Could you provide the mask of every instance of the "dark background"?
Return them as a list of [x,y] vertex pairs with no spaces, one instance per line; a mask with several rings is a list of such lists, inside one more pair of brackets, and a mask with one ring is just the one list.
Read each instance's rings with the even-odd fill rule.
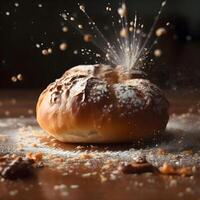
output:
[[[0,0],[0,88],[43,88],[49,83],[63,74],[64,70],[79,64],[83,64],[88,61],[86,57],[82,57],[79,55],[74,55],[72,51],[85,47],[91,47],[93,44],[85,44],[82,39],[82,36],[74,31],[71,27],[68,22],[63,21],[59,14],[65,9],[80,16],[77,1],[71,0],[20,0],[16,1],[8,0]],[[150,72],[151,79],[164,88],[190,87],[199,89],[200,83],[200,65],[199,61],[200,55],[200,0],[169,0],[158,23],[157,27],[165,25],[167,21],[171,23],[168,34],[160,39],[158,47],[162,49],[163,53],[162,57],[155,60],[155,63]],[[161,0],[127,0],[128,9],[132,12],[137,11],[146,25],[149,29],[161,4]],[[87,8],[88,13],[92,16],[101,28],[109,18],[105,13],[105,1],[99,0],[85,0],[84,2]],[[41,50],[49,47],[53,47],[53,53],[47,56],[42,55]],[[63,42],[67,42],[69,48],[65,51],[59,51],[59,44]],[[23,81],[12,82],[11,77],[22,74]],[[69,30],[66,34],[62,30],[63,25],[69,26]],[[45,43],[41,48],[37,48],[35,44]],[[119,1],[110,1],[118,7]],[[16,2],[20,5],[18,7],[14,6]],[[42,7],[37,6],[42,3]],[[5,14],[9,11],[9,15]],[[93,63],[92,61],[87,63]]]

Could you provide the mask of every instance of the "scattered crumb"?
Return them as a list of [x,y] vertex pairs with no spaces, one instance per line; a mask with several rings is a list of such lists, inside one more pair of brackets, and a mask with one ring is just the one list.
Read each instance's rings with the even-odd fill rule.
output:
[[123,38],[127,38],[128,36],[128,29],[126,28],[122,28],[120,32],[120,36]]
[[6,135],[4,135],[0,134],[0,142],[6,142],[8,140],[8,136]]
[[160,57],[162,55],[162,51],[159,49],[155,49],[154,52],[155,57]]
[[104,164],[101,169],[104,170],[108,170],[111,166],[111,164]]
[[0,182],[4,182],[6,180],[4,178],[0,178]]
[[184,193],[183,192],[179,192],[178,195],[179,197],[183,197],[184,195]]
[[84,146],[81,146],[79,145],[75,148],[77,149],[81,150],[79,149],[84,149]]
[[191,150],[185,150],[181,152],[184,154],[187,155],[193,155],[193,151]]
[[19,7],[19,3],[17,2],[15,2],[14,5],[15,7]]
[[34,45],[38,48],[40,48],[40,44],[38,44]]
[[59,185],[54,185],[54,190],[60,190],[67,189],[67,185],[61,184]]
[[18,190],[11,190],[10,192],[9,190],[9,195],[12,196],[14,196],[18,194]]
[[5,116],[10,116],[10,112],[11,111],[7,110],[4,112]]
[[158,148],[157,150],[157,154],[160,155],[166,155],[167,153],[167,151],[166,150],[162,148]]
[[116,175],[112,174],[110,174],[110,180],[116,180],[117,179]]
[[37,162],[42,160],[43,158],[43,153],[40,152],[36,153],[35,153],[30,152],[26,154],[26,157],[30,159],[32,159]]
[[48,55],[49,54],[48,51],[49,50],[43,49],[42,52],[43,55]]
[[123,3],[121,7],[119,8],[118,9],[118,14],[119,14],[121,18],[126,16],[127,14],[127,9],[125,4]]
[[93,38],[94,37],[90,34],[85,34],[84,37],[84,41],[87,42],[92,42]]
[[133,27],[129,27],[129,31],[132,32],[134,31],[134,28]]
[[55,138],[51,138],[50,141],[52,142],[56,142],[56,139]]
[[76,189],[79,188],[79,185],[70,185],[71,190],[72,189]]
[[34,147],[37,147],[37,144],[34,143],[30,146]]
[[155,32],[157,37],[161,37],[161,36],[166,34],[167,32],[165,28],[161,27],[157,29],[156,32]]
[[12,76],[11,79],[12,82],[17,82],[17,78],[14,76]]
[[92,154],[86,154],[84,153],[80,155],[80,158],[83,159],[89,159],[93,158]]
[[22,151],[23,151],[24,145],[19,143],[18,145],[17,143],[17,150]]
[[59,192],[61,196],[68,196],[69,194],[67,185],[61,184],[59,185],[54,185],[54,190]]
[[165,163],[164,163],[162,167],[159,168],[159,170],[162,174],[173,175],[189,176],[190,176],[194,173],[195,169],[194,171],[191,167],[184,167],[176,168],[169,164]]
[[62,26],[62,31],[66,33],[67,31],[68,33],[68,27],[64,26],[63,28]]
[[31,115],[34,113],[32,109],[28,109],[28,114]]
[[85,163],[84,166],[91,167],[89,166],[93,166],[92,165],[89,161]]
[[18,80],[21,81],[23,80],[23,78],[22,74],[18,74],[17,77]]
[[48,48],[47,50],[48,54],[51,54],[53,52],[52,48]]
[[15,105],[17,101],[15,101],[17,100],[13,98],[12,100],[11,98],[11,104],[14,105]]
[[136,160],[132,162],[124,165],[121,169],[124,174],[132,174],[136,173],[137,174],[149,172],[156,172],[157,170],[154,166],[147,162],[146,158],[144,157],[140,157],[139,155],[139,157],[135,159]]
[[83,25],[79,24],[78,27],[79,29],[83,29]]
[[85,6],[84,5],[80,5],[79,7],[81,11],[85,12]]
[[103,183],[107,181],[107,177],[103,176],[105,175],[100,174],[100,179],[102,183]]
[[63,42],[64,43],[61,43],[59,47],[61,51],[65,51],[68,47],[67,43]]
[[89,173],[87,173],[80,175],[84,178],[89,177],[93,174]]
[[54,147],[58,146],[57,145],[57,143],[55,142],[51,145]]
[[184,190],[188,193],[193,193],[193,192],[192,188],[188,187]]
[[170,181],[169,186],[172,187],[176,187],[178,185],[177,180],[173,179],[171,180]]
[[0,162],[0,176],[4,177],[3,178],[12,180],[21,179],[27,177],[28,177],[33,174],[33,166],[34,162],[33,160],[20,157],[16,156],[15,154],[11,155],[7,154],[5,158],[5,156],[2,158],[0,159],[6,159],[2,162]]

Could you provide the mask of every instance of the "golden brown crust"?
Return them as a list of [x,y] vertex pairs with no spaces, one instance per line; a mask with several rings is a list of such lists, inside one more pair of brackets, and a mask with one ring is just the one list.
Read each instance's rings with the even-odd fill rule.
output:
[[59,140],[65,142],[103,143],[110,142],[130,142],[135,140],[152,138],[156,134],[158,134],[164,130],[168,121],[168,103],[160,89],[149,81],[144,79],[131,79],[122,77],[121,67],[114,68],[106,65],[87,65],[85,66],[78,66],[66,71],[64,75],[48,86],[40,96],[37,105],[37,120],[41,127]]

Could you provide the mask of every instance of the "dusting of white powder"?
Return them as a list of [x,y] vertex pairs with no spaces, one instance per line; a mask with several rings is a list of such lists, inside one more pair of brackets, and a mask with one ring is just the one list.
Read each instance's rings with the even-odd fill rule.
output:
[[108,98],[108,94],[109,90],[108,89],[107,84],[101,81],[97,81],[93,87],[91,88],[89,97],[88,102],[92,102],[95,103],[100,101],[101,100],[103,99],[101,98]]
[[136,91],[133,87],[122,84],[115,84],[113,86],[117,100],[118,100],[121,107],[125,106],[129,106],[130,104],[130,109],[133,106],[137,108],[142,108],[144,105],[144,101],[142,101],[141,97],[138,95]]

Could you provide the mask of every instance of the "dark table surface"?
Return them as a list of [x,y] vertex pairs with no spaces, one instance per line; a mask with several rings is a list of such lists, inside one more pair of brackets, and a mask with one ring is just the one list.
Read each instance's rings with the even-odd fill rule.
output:
[[[175,199],[200,200],[200,175],[198,167],[200,166],[200,93],[196,91],[188,90],[167,91],[166,94],[171,103],[170,118],[164,139],[154,144],[150,144],[140,147],[134,144],[93,145],[65,144],[59,142],[49,136],[39,128],[35,119],[35,105],[40,91],[12,90],[0,91],[0,146],[1,154],[11,154],[24,155],[30,152],[35,153],[42,152],[43,156],[44,167],[35,171],[34,175],[30,178],[12,181],[1,179],[0,184],[0,200],[15,199],[15,200],[34,199],[42,199],[46,200],[61,199],[81,200],[96,199],[101,199],[105,200],[110,199],[133,199],[137,200],[148,199],[171,200]],[[164,175],[152,173],[136,174],[123,174],[119,168],[121,163],[132,161],[134,158],[141,155],[145,155],[148,161],[156,166],[160,166],[165,162],[169,163],[176,166],[197,166],[197,171],[191,176],[185,177]],[[159,153],[160,149],[165,149],[165,154]]]

